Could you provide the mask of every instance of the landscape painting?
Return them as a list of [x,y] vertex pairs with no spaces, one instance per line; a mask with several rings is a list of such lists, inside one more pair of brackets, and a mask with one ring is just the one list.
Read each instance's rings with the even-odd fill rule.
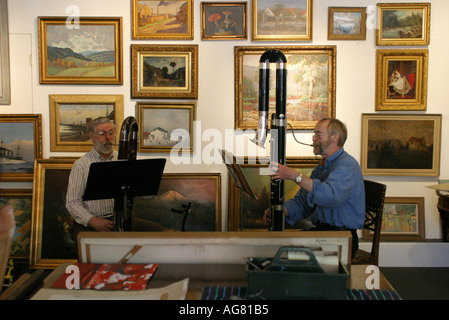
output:
[[198,95],[198,45],[131,45],[131,74],[132,78],[131,89],[131,97],[136,98],[192,98],[197,99]]
[[377,32],[376,45],[428,45],[430,41],[430,3],[380,3],[376,5],[378,6],[379,26]]
[[139,152],[170,152],[174,149],[181,149],[184,151],[193,152],[193,124],[196,114],[196,103],[137,103],[139,119]]
[[132,6],[132,39],[166,39],[189,40],[193,40],[193,0],[170,0],[166,1],[152,0],[131,0]]
[[[187,173],[181,174],[164,174],[162,178],[157,196],[134,197],[134,217],[150,221],[161,228],[166,231],[217,231],[221,230],[221,177],[219,173],[199,173],[197,174]],[[190,209],[187,213],[183,212],[184,206],[188,207],[190,203]]]
[[[293,129],[313,129],[316,122],[320,119],[326,117],[333,117],[335,113],[335,69],[336,57],[335,46],[328,46],[324,47],[318,46],[304,47],[275,47],[286,55],[287,63],[287,102],[286,106],[288,123],[292,125]],[[274,48],[266,47],[235,47],[235,74],[236,78],[235,129],[256,129],[258,125],[259,109],[259,63],[260,57],[265,51]],[[272,75],[270,85],[270,99],[269,113],[275,112],[276,90],[276,77]],[[272,63],[269,67],[274,69],[270,73],[275,75],[276,64]]]
[[439,171],[439,166],[441,135],[441,115],[409,115],[405,114],[397,115],[378,115],[362,114],[362,173],[369,175],[438,175]]
[[40,83],[100,84],[122,84],[122,35],[121,18],[81,18],[78,22],[63,18],[39,17],[39,45],[40,67]]
[[313,17],[312,8],[312,0],[252,0],[252,40],[259,41],[312,41],[312,36]]

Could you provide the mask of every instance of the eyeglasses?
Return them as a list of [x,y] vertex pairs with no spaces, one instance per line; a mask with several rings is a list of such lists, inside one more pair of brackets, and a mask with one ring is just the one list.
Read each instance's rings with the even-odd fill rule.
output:
[[112,136],[116,134],[115,130],[110,130],[108,131],[102,130],[98,132],[96,132],[94,133],[102,137],[106,136],[106,134],[109,134],[107,135]]
[[316,138],[317,138],[321,140],[322,138],[323,137],[328,135],[330,134],[326,134],[318,132],[314,132],[313,136],[311,137]]

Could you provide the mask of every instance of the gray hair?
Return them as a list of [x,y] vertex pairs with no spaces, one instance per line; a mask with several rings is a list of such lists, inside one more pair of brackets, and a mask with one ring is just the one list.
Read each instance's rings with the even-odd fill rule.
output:
[[106,117],[99,117],[87,123],[87,132],[95,132],[97,126],[102,124],[109,123],[113,124],[114,130],[116,130],[116,125],[115,127],[114,121]]
[[342,147],[344,144],[347,138],[347,129],[345,124],[339,120],[334,118],[324,118],[320,120],[319,119],[319,123],[326,121],[326,120],[329,121],[327,127],[328,133],[329,135],[333,135],[338,134],[339,136],[338,146]]

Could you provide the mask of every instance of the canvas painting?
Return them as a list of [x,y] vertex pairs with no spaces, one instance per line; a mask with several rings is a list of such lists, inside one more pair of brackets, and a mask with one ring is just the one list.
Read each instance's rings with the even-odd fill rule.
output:
[[40,68],[40,83],[62,84],[66,83],[77,84],[122,84],[122,77],[121,18],[80,18],[77,25],[72,24],[65,18],[39,17],[39,46]]
[[182,231],[184,215],[174,211],[183,209],[182,205],[188,206],[191,202],[191,212],[189,212],[185,220],[185,231],[215,231],[219,230],[221,223],[221,193],[220,178],[219,174],[164,174],[160,185],[158,195],[151,197],[136,197],[134,200],[134,206],[135,216],[141,219],[149,220],[158,225],[164,230],[169,231]]

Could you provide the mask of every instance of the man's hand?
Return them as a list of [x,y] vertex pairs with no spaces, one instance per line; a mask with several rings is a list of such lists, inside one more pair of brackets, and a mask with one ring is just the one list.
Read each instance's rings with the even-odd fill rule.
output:
[[94,217],[90,219],[88,223],[91,227],[98,231],[113,231],[114,227],[114,223],[110,220],[102,218]]
[[291,180],[295,181],[295,179],[299,174],[297,170],[288,167],[276,162],[271,162],[270,166],[272,173],[271,177],[274,179]]

